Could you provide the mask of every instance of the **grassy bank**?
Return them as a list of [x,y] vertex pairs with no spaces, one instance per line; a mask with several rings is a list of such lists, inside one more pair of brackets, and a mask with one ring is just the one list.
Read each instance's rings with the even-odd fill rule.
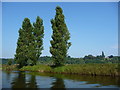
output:
[[36,65],[34,66],[25,66],[22,68],[18,70],[23,71],[29,71],[42,72],[52,72],[53,70],[50,66],[46,65]]
[[28,66],[25,66],[19,70],[24,71],[29,71],[44,72],[56,73],[65,74],[75,74],[90,75],[95,75],[93,76],[97,75],[101,75],[108,76],[106,75],[113,76],[120,76],[120,73],[118,71],[118,64],[70,64],[72,65],[67,65],[59,67],[53,68],[49,67],[51,66],[43,65]]
[[97,75],[101,75],[108,76],[106,75],[111,76],[120,76],[120,72],[119,69],[118,64],[72,64],[59,67],[53,68],[49,67],[51,66],[46,65],[42,65],[28,66],[24,66],[23,68],[19,69],[17,69],[17,65],[15,64],[13,65],[2,65],[2,69],[1,67],[0,69],[9,71],[12,70],[28,71],[41,72],[55,73],[62,74],[74,74],[89,75],[93,75],[93,76]]
[[2,68],[0,69],[8,71],[14,70],[18,70],[17,67],[17,65],[15,64],[13,65],[2,65]]

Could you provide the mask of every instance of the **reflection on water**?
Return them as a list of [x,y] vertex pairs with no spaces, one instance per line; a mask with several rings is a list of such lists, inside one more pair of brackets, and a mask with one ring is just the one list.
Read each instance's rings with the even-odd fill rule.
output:
[[32,88],[30,87],[35,88],[37,88],[35,76],[32,75],[30,78],[29,82],[28,80],[29,84],[28,82],[28,87]]
[[23,73],[18,72],[18,75],[15,77],[13,79],[11,83],[11,87],[14,88],[21,88],[19,87],[25,88],[26,87],[25,78],[25,74]]
[[[64,82],[63,79],[59,78],[55,78],[57,79],[52,83],[52,87],[51,88],[65,88]],[[62,89],[64,90],[66,89]]]
[[2,87],[5,88],[36,88],[36,89],[37,90],[37,88],[51,88],[51,89],[58,88],[63,88],[61,89],[66,90],[66,88],[97,88],[95,87],[104,88],[115,88],[120,87],[119,81],[120,79],[119,77],[99,76],[89,76],[75,75],[55,74],[45,73],[29,72],[24,72],[15,71],[11,72],[2,72],[2,80],[3,82]]

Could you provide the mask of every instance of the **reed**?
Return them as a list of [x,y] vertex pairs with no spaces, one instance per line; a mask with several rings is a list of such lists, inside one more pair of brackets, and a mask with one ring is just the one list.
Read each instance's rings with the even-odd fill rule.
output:
[[118,72],[119,66],[118,68],[118,64],[70,64],[72,65],[67,65],[59,67],[53,68],[49,67],[51,66],[43,65],[28,66],[25,66],[19,70],[24,71],[29,71],[44,72],[56,73],[65,74],[77,74],[88,75],[92,75],[94,76],[99,75],[108,76],[106,75],[111,76],[120,76],[120,73]]

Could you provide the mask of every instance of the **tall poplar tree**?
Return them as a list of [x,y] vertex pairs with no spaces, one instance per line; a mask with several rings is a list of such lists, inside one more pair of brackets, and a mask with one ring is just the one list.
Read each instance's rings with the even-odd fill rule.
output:
[[27,18],[25,18],[22,24],[22,28],[20,28],[19,33],[19,37],[18,39],[16,52],[15,56],[15,60],[19,65],[20,69],[22,66],[31,65],[35,65],[42,52],[41,52],[43,49],[43,43],[44,31],[43,20],[38,16],[35,23],[34,22],[32,27],[32,23],[31,25],[30,20]]
[[37,15],[36,21],[37,22],[33,23],[34,28],[33,26],[34,30],[33,28],[34,42],[35,55],[33,56],[34,58],[33,62],[34,60],[34,64],[36,64],[36,62],[39,58],[42,53],[43,47],[43,43],[44,31],[43,20],[38,16]]
[[19,68],[22,68],[20,67],[24,66],[28,64],[27,62],[28,60],[32,60],[32,54],[33,46],[33,42],[32,42],[34,38],[32,34],[32,30],[33,28],[31,24],[29,19],[27,18],[25,18],[22,24],[22,28],[20,28],[19,33],[19,38],[18,39],[16,52],[15,57],[15,61],[19,64]]
[[50,52],[52,54],[52,58],[54,62],[55,66],[59,66],[63,65],[67,56],[67,52],[69,48],[71,45],[71,43],[67,41],[70,39],[70,34],[68,30],[67,26],[64,19],[63,11],[61,7],[57,6],[56,9],[56,14],[54,19],[51,19],[51,22],[53,31],[52,40],[49,42],[51,43]]

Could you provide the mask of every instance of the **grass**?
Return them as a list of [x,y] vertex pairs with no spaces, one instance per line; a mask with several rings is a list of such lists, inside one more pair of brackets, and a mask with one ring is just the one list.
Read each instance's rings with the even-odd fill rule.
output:
[[2,65],[2,70],[8,71],[15,70],[19,70],[17,68],[17,64],[13,64],[15,65]]
[[120,76],[120,73],[118,71],[118,64],[70,64],[72,65],[67,65],[59,67],[53,68],[49,67],[51,66],[43,65],[28,66],[25,66],[19,70],[24,71],[29,71],[44,72],[56,73],[63,74],[75,74],[90,75],[94,75],[94,76],[98,75],[102,75],[107,76],[107,75],[112,76]]
[[44,72],[52,72],[52,68],[50,66],[44,65],[36,65],[34,66],[25,66],[22,68],[18,70],[23,71],[31,71]]
[[101,75],[108,76],[106,75],[111,76],[120,76],[120,69],[119,71],[120,67],[119,68],[118,64],[71,64],[59,67],[53,68],[47,65],[44,65],[40,64],[42,65],[28,66],[24,66],[23,68],[19,69],[17,69],[17,65],[15,64],[13,65],[2,65],[2,68],[0,65],[0,71],[1,69],[4,70],[8,71],[13,70],[27,71],[42,72],[54,73],[63,74],[76,74],[87,75],[91,75],[95,76],[97,75]]

